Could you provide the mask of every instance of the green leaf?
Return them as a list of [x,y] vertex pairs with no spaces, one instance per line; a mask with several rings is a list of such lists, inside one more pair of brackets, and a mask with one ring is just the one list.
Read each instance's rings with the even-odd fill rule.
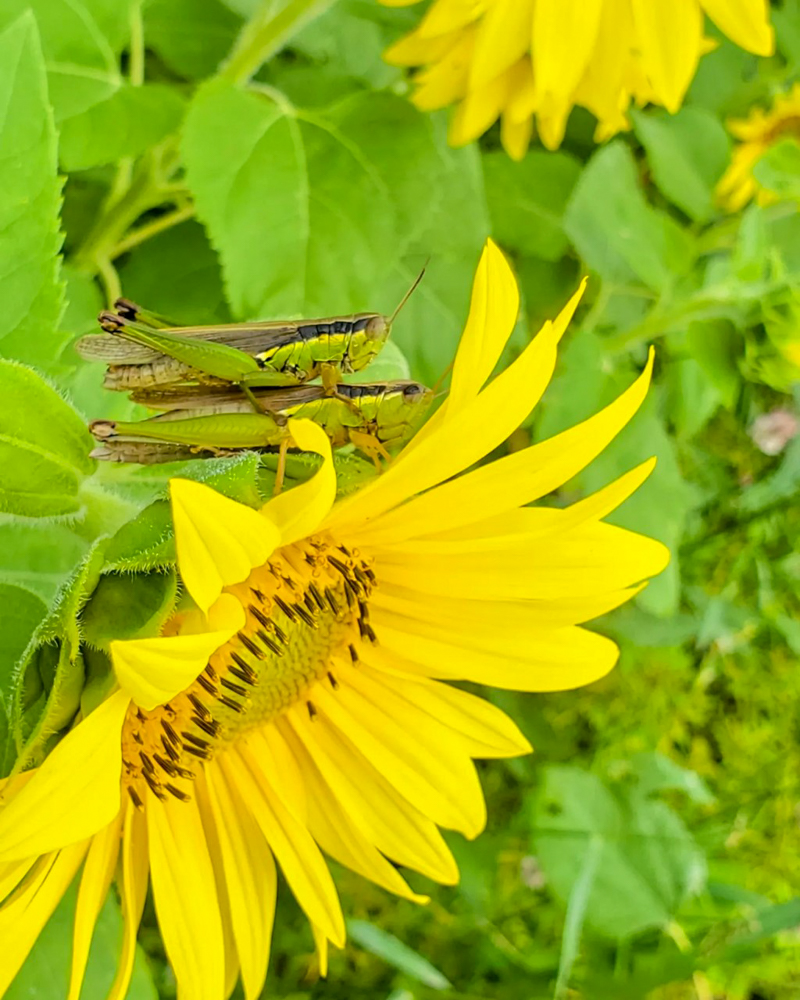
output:
[[679,817],[660,801],[617,795],[596,776],[572,766],[552,766],[544,769],[543,781],[534,803],[534,851],[556,894],[568,901],[593,851],[600,851],[586,908],[586,921],[598,934],[619,940],[668,923],[683,900],[701,889],[705,876],[705,860]]
[[106,100],[95,104],[85,112],[66,120],[61,127],[59,150],[61,164],[66,170],[75,171],[116,162],[122,158],[138,156],[176,130],[180,123],[186,102],[174,88],[157,84],[150,84],[136,87],[125,84]]
[[566,994],[573,966],[579,952],[580,942],[588,904],[597,873],[597,868],[603,853],[603,839],[597,836],[592,836],[589,841],[580,872],[572,887],[568,901],[556,984],[554,994],[556,1000],[561,1000]]
[[646,149],[654,181],[664,195],[695,221],[707,221],[715,215],[714,190],[729,161],[731,141],[723,125],[716,116],[700,108],[685,107],[674,115],[633,111],[632,115],[637,136]]
[[[426,202],[437,193],[441,170],[425,119],[402,99],[386,95],[357,95],[317,115],[297,111],[283,98],[243,92],[218,79],[201,87],[189,110],[182,142],[188,182],[196,198],[198,213],[221,257],[231,307],[236,316],[327,315],[375,306],[374,287],[402,257],[406,245],[425,225]],[[341,259],[347,259],[348,267],[342,272]]]
[[389,933],[366,921],[360,920],[347,920],[348,933],[352,940],[371,953],[382,959],[412,978],[430,988],[437,990],[450,990],[451,985],[444,975],[427,960]]
[[559,260],[568,249],[568,240],[563,230],[564,212],[581,171],[581,163],[567,153],[530,152],[521,163],[515,163],[501,150],[484,155],[483,162],[487,195],[495,236],[503,246],[523,254],[551,261]]
[[615,140],[594,154],[582,173],[568,204],[564,219],[564,229],[583,260],[603,278],[618,282],[639,281],[655,291],[663,291],[673,283],[676,271],[683,271],[689,262],[685,250],[675,246],[673,230],[666,226],[666,217],[647,204],[641,189],[637,168],[629,148],[620,140]]
[[800,144],[796,139],[788,137],[781,140],[770,147],[754,166],[753,173],[756,180],[762,187],[784,199],[800,200]]
[[765,906],[749,917],[747,931],[736,936],[725,948],[724,958],[735,963],[740,962],[757,953],[756,946],[771,938],[782,931],[793,930],[800,924],[800,898],[796,897],[787,902],[776,905]]
[[[5,995],[5,1000],[66,1000],[72,959],[72,931],[78,886],[73,885],[58,905],[33,947],[30,954]],[[94,934],[81,996],[82,1000],[96,1000],[107,995],[116,975],[122,936],[122,919],[119,907],[110,894],[99,915]],[[133,974],[126,1000],[157,1000],[158,995],[142,950],[137,948]]]
[[231,321],[225,300],[219,257],[211,246],[201,225],[194,221],[188,221],[159,234],[136,248],[129,254],[120,268],[119,274],[126,296],[182,325],[215,324]]
[[636,793],[646,798],[657,792],[668,790],[675,790],[683,792],[693,801],[701,805],[711,805],[715,800],[704,781],[695,771],[682,767],[669,758],[657,752],[644,752],[633,755],[626,763],[638,780]]
[[741,340],[728,322],[711,320],[704,322],[693,322],[688,325],[685,340],[687,350],[693,359],[698,363],[718,392],[725,405],[729,408],[733,406],[739,394],[741,386],[741,379],[737,363],[741,350]]
[[84,477],[93,471],[95,462],[88,457],[92,440],[78,414],[33,371],[13,362],[0,361],[0,392],[4,401],[0,416],[0,464],[4,472],[0,495],[0,511],[32,517],[38,517],[76,513],[81,507],[79,492]]
[[[336,72],[359,81],[377,90],[389,87],[402,78],[402,71],[397,67],[390,66],[381,56],[396,35],[393,29],[399,20],[397,12],[363,0],[339,0],[332,8],[306,25],[291,41],[291,49],[312,58],[318,64],[309,70],[309,79],[319,79],[321,69],[335,68]],[[412,23],[406,18],[402,18],[411,29]]]
[[7,682],[10,669],[17,661],[25,649],[35,629],[46,615],[47,607],[43,600],[36,594],[23,588],[7,584],[0,584],[0,689],[7,690]]
[[49,604],[59,587],[82,559],[88,546],[85,540],[74,533],[67,525],[47,521],[19,519],[6,515],[0,517],[0,581],[32,591]]
[[800,63],[800,6],[796,0],[787,0],[781,7],[770,11],[776,34],[776,45],[779,51],[783,53],[792,68],[796,70]]
[[382,286],[376,302],[397,303],[422,265],[429,260],[424,280],[404,308],[395,325],[393,336],[408,359],[413,375],[433,386],[453,359],[467,316],[474,273],[484,244],[491,231],[479,153],[475,145],[456,150],[448,148],[446,142],[446,117],[433,119],[441,172],[438,196],[432,183],[418,201],[418,217],[424,226]]
[[189,79],[198,79],[211,75],[230,50],[242,25],[242,20],[219,0],[151,0],[144,7],[145,36],[148,44],[172,70]]
[[47,95],[47,83],[36,23],[28,12],[0,34],[0,146],[4,150],[0,162],[0,347],[4,356],[32,363],[45,363],[60,351],[64,339],[56,337],[56,328],[62,307],[63,289],[59,277],[59,250],[61,243],[58,218],[61,188],[57,174],[55,129]]
[[5,0],[0,9],[0,27],[4,27],[26,9],[32,9],[41,33],[41,42],[48,73],[49,91],[57,122],[79,113],[107,98],[122,84],[117,57],[128,36],[130,0]]

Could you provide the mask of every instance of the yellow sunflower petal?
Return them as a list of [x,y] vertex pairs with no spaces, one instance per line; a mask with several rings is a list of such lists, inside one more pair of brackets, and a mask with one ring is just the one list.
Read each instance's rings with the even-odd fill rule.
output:
[[148,888],[149,858],[147,840],[146,820],[143,812],[127,803],[123,825],[121,871],[118,881],[123,915],[123,933],[122,950],[116,976],[106,1000],[123,1000],[127,995],[133,972],[136,954],[137,936]]
[[449,418],[461,410],[466,403],[475,397],[491,374],[515,326],[519,311],[519,293],[516,281],[507,260],[493,240],[489,239],[483,251],[474,280],[469,314],[454,362],[451,388],[445,407]]
[[272,523],[264,519],[253,509],[228,498],[201,483],[177,478],[170,481],[170,490],[178,565],[182,579],[193,599],[203,611],[207,611],[216,600],[224,587],[245,580],[253,568],[263,565],[280,542],[279,534]]
[[468,86],[468,78],[474,44],[475,32],[471,28],[456,35],[445,51],[433,64],[418,72],[413,79],[415,89],[412,98],[414,104],[421,110],[434,110],[448,105],[466,95]]
[[606,675],[615,666],[619,651],[612,640],[577,627],[547,630],[543,629],[537,634],[535,644],[520,651],[517,658],[421,637],[383,627],[380,634],[381,648],[395,661],[397,670],[436,679],[472,681],[499,688],[522,691],[564,691],[587,685]]
[[99,913],[112,882],[120,846],[121,812],[107,827],[92,838],[84,866],[75,912],[73,936],[73,949],[70,982],[67,1000],[79,1000],[93,934]]
[[474,53],[470,70],[470,88],[474,90],[483,86],[510,67],[527,53],[535,0],[497,0],[489,8],[478,26]]
[[[547,148],[556,148],[562,139],[574,92],[585,71],[596,42],[603,0],[537,0],[532,25],[531,46],[538,111],[540,115],[540,134],[547,138]],[[544,120],[549,124],[543,130]]]
[[25,884],[13,898],[0,909],[0,939],[3,949],[3,959],[0,963],[0,996],[4,995],[22,965],[44,926],[71,883],[87,851],[88,842],[74,844],[47,858],[46,863],[40,866],[38,873]]
[[[556,361],[556,348],[576,307],[585,286],[585,282],[554,322],[546,324],[517,360],[490,383],[488,387],[449,420],[441,424],[410,453],[393,464],[382,476],[336,507],[323,526],[332,529],[359,526],[417,493],[437,484],[476,462],[504,440],[534,408],[549,382]],[[486,468],[492,469],[500,463],[494,463]]]
[[311,927],[318,959],[319,972],[320,978],[326,978],[328,973],[328,955],[329,951],[328,944],[328,939],[322,930],[312,923]]
[[32,858],[0,864],[0,900],[5,900],[17,887],[34,867],[37,863],[38,859]]
[[336,497],[336,474],[333,464],[330,440],[321,427],[309,420],[289,420],[288,428],[297,447],[304,451],[316,453],[322,457],[322,464],[316,473],[307,481],[275,497],[262,507],[261,514],[278,529],[281,545],[286,545],[314,533],[331,508]]
[[209,626],[215,630],[201,633],[128,640],[116,640],[109,645],[116,677],[121,687],[137,705],[149,711],[167,702],[190,685],[205,668],[212,654],[227,642],[245,623],[246,617],[240,602],[230,594],[220,594],[209,613]]
[[354,675],[334,693],[329,692],[319,683],[308,693],[314,704],[386,777],[396,789],[439,826],[460,831],[471,840],[482,831],[486,818],[484,798],[472,762],[451,743],[446,742],[446,734],[428,729],[416,730],[412,741],[404,725],[365,692],[369,685],[360,683],[357,690]]
[[234,937],[241,968],[246,1000],[256,1000],[261,994],[267,971],[274,918],[277,886],[277,876],[274,859],[265,838],[236,789],[227,782],[221,769],[212,764],[205,770],[210,807],[218,834],[230,906]]
[[[646,368],[632,386],[600,412],[582,423],[538,444],[499,459],[411,501],[395,512],[383,515],[374,523],[356,527],[359,538],[374,544],[374,539],[388,536],[395,540],[452,529],[511,510],[533,501],[562,485],[592,461],[625,426],[644,401],[650,381],[653,359],[652,351]],[[349,510],[346,503],[339,508],[343,519]],[[368,509],[356,512],[368,516]]]
[[150,798],[146,809],[153,893],[158,921],[168,958],[174,971],[181,995],[194,1000],[223,1000],[225,984],[225,959],[223,931],[213,869],[196,801],[180,802],[169,796],[162,802]]
[[453,45],[455,36],[449,34],[428,38],[421,35],[418,30],[402,37],[383,53],[384,60],[390,65],[403,66],[420,66],[435,63],[444,58]]
[[602,8],[595,47],[584,74],[573,96],[574,103],[584,105],[599,119],[597,132],[607,138],[628,126],[626,114],[631,96],[625,85],[635,45],[635,32],[630,0],[604,0]]
[[290,709],[277,725],[288,740],[297,737],[308,752],[336,798],[371,843],[396,862],[417,871],[442,884],[452,885],[458,881],[458,871],[452,855],[435,825],[395,790],[385,777],[321,715],[311,724],[304,708],[295,707]]
[[268,784],[246,746],[241,746],[234,752],[228,752],[220,762],[229,783],[236,786],[247,802],[257,823],[263,832],[295,896],[311,922],[317,925],[329,939],[342,947],[345,939],[344,921],[335,888],[327,866],[315,843],[305,827],[295,819]]
[[240,975],[241,968],[233,931],[231,904],[220,839],[211,807],[205,772],[201,771],[195,778],[192,788],[196,802],[214,875],[215,885],[223,936],[224,970],[224,999],[228,998],[235,988]]
[[512,720],[500,710],[483,699],[436,681],[424,681],[412,676],[388,675],[370,667],[372,648],[366,647],[363,663],[359,665],[360,680],[367,679],[374,694],[379,695],[387,707],[395,706],[406,721],[409,730],[416,733],[422,727],[431,728],[434,733],[446,729],[446,738],[460,743],[462,751],[473,757],[511,757],[531,753],[532,747]]
[[739,46],[760,56],[771,56],[774,51],[774,32],[770,24],[769,0],[701,0],[702,6],[720,30]]
[[282,801],[300,823],[305,823],[308,815],[308,799],[300,770],[294,756],[290,751],[283,737],[274,725],[266,725],[248,735],[247,742],[253,758]]
[[478,138],[493,125],[498,118],[511,97],[511,90],[514,80],[513,70],[509,69],[479,88],[466,93],[451,119],[448,134],[448,143],[456,148],[467,144]]
[[301,767],[304,783],[308,785],[310,810],[309,829],[313,837],[324,851],[340,863],[398,896],[419,903],[428,902],[428,897],[417,895],[410,888],[395,867],[389,863],[361,832],[359,828],[337,799],[312,759],[308,751],[294,734],[290,733],[290,746]]
[[[459,541],[468,542],[477,547],[492,547],[499,538],[507,537],[511,543],[511,536],[543,537],[571,530],[590,521],[600,520],[618,508],[644,483],[656,466],[656,458],[652,457],[584,499],[564,508],[522,507],[483,519],[474,523],[431,534],[425,537],[430,541]],[[376,538],[370,537],[370,544],[397,544],[397,539],[382,533]]]
[[491,5],[492,0],[437,0],[427,11],[420,24],[419,31],[423,36],[432,37],[440,34],[452,32],[465,27],[480,18]]
[[518,162],[523,159],[528,150],[533,133],[533,118],[529,117],[521,121],[514,120],[508,113],[504,112],[501,119],[501,142],[505,151],[511,159]]
[[404,629],[433,638],[443,639],[460,629],[468,619],[475,631],[481,630],[486,641],[491,644],[492,637],[508,630],[513,633],[542,626],[549,629],[588,622],[613,610],[634,597],[642,590],[642,586],[625,588],[591,596],[563,597],[551,600],[488,601],[427,594],[404,588],[391,587],[384,584],[370,599],[371,619],[377,630],[383,623],[397,630]]
[[119,691],[112,695],[74,728],[51,752],[34,776],[0,812],[0,861],[16,860],[42,854],[89,837],[110,823],[120,808],[121,730],[129,702],[127,694]]
[[375,570],[380,580],[392,585],[415,588],[421,592],[466,599],[505,600],[543,600],[601,594],[631,586],[660,573],[669,562],[669,552],[662,542],[601,522],[584,525],[568,533],[531,539],[517,538],[507,548],[502,537],[497,546],[476,548],[465,542],[442,543],[408,542],[403,551],[375,549]]
[[651,0],[632,0],[634,19],[645,71],[659,101],[673,114],[679,109],[696,69],[700,57],[703,29],[703,18],[698,0],[674,0],[668,3],[655,3]]
[[475,397],[492,372],[515,326],[519,310],[519,292],[513,273],[506,259],[493,240],[488,239],[482,254],[474,278],[469,315],[458,348],[453,367],[452,386],[447,399],[436,413],[415,436],[394,462],[402,462],[444,422],[463,409],[464,405]]

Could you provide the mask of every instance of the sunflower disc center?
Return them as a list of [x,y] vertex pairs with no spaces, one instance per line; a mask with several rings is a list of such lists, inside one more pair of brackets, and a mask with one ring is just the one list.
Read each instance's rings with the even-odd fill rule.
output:
[[265,566],[256,569],[244,583],[226,589],[240,600],[247,616],[243,629],[215,653],[194,684],[167,704],[148,713],[131,705],[123,732],[123,780],[134,803],[142,806],[148,790],[162,800],[170,794],[183,801],[191,796],[191,782],[200,763],[272,719],[299,700],[311,684],[326,673],[332,677],[336,658],[356,659],[355,644],[359,639],[375,640],[369,621],[368,601],[376,580],[370,565],[357,551],[318,535],[280,549]]

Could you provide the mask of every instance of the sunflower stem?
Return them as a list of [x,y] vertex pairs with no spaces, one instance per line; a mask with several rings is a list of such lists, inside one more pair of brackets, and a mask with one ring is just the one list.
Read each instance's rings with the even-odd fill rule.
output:
[[227,61],[221,68],[220,77],[240,86],[246,85],[264,63],[279,51],[308,22],[332,6],[335,0],[291,0],[279,13],[274,13],[274,0],[262,0],[260,7],[243,29]]

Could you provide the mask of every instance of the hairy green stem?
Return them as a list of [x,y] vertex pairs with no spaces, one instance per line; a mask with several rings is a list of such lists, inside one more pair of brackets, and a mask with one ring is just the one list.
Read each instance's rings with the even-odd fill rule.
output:
[[264,63],[274,55],[307,23],[332,6],[335,0],[290,0],[286,6],[276,14],[273,0],[262,0],[262,4],[251,19],[244,27],[228,59],[221,68],[220,76],[238,85],[245,85]]
[[145,71],[145,52],[144,31],[142,15],[142,0],[134,0],[131,7],[129,20],[130,28],[129,71],[130,83],[134,86],[143,86]]
[[149,239],[193,217],[195,213],[194,205],[190,204],[176,209],[144,225],[132,230],[111,249],[109,256],[113,260]]

